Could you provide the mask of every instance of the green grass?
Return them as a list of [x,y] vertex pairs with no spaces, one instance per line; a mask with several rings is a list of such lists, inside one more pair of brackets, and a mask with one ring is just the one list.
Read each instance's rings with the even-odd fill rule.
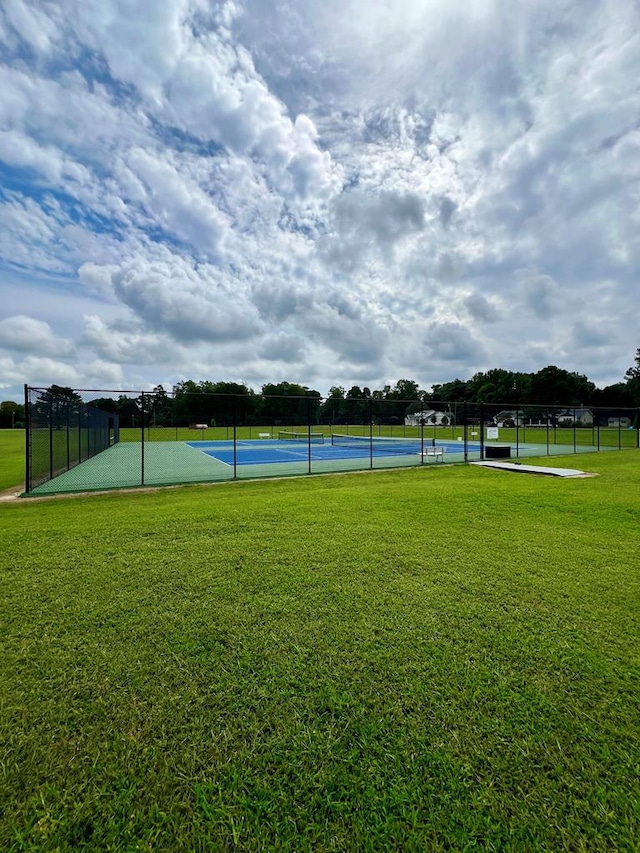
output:
[[[640,836],[640,752],[638,702],[640,691],[640,494],[640,452],[589,454],[585,468],[601,473],[597,478],[562,480],[460,466],[164,490],[0,505],[3,677],[0,684],[0,846],[3,851],[446,851],[633,851]],[[575,468],[574,456],[554,462]]]
[[0,492],[13,486],[24,484],[25,470],[25,430],[0,430]]

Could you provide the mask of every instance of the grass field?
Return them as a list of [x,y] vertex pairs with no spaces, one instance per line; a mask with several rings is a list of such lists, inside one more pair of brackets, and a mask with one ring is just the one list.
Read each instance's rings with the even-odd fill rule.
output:
[[25,430],[0,430],[0,491],[19,484],[24,484],[25,472]]
[[[580,465],[600,477],[562,480],[459,466],[260,482],[0,504],[2,677],[0,689],[0,847],[4,851],[377,851],[633,851],[640,836],[640,536],[639,451],[580,456]],[[555,458],[554,464],[576,467],[576,457]]]

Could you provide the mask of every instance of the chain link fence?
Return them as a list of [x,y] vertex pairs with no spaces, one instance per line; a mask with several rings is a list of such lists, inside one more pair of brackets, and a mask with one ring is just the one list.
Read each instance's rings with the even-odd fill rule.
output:
[[25,388],[27,428],[26,494],[43,494],[313,474],[511,458],[523,458],[639,447],[638,410],[573,406],[540,406],[384,399],[374,393],[366,398],[306,396],[272,396],[257,394],[160,393],[109,391],[65,390],[66,396],[43,389]]

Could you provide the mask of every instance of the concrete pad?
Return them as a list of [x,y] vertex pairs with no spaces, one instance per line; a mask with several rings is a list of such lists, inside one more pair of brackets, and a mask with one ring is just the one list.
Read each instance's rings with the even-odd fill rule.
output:
[[564,478],[571,477],[591,477],[598,475],[591,473],[575,469],[548,467],[496,461],[478,461],[469,463],[469,464],[497,469],[501,470],[560,477]]

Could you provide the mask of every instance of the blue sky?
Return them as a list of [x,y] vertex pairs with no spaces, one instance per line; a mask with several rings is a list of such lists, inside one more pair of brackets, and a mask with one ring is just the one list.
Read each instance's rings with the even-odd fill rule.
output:
[[143,389],[188,378],[245,382],[258,391],[264,382],[292,380],[326,393],[331,385],[379,387],[409,377],[424,387],[496,367],[533,372],[549,364],[584,373],[601,387],[622,380],[640,344],[638,275],[640,260],[640,11],[629,0],[495,0],[232,0],[217,3],[195,0],[4,0],[0,12],[0,399],[20,399],[23,383],[109,389]]

